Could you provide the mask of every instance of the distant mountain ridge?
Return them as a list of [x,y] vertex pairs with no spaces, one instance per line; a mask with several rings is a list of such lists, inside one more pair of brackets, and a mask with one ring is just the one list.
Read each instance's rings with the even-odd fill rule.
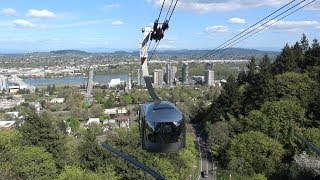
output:
[[[70,49],[66,49],[64,50],[60,50],[50,51],[49,53],[60,55],[75,54],[79,54],[83,55],[90,54],[101,54],[120,55],[139,55],[139,51],[138,50],[134,50],[130,51],[121,50],[110,52],[89,52],[81,50]],[[229,48],[221,51],[217,53],[214,54],[219,55],[260,55],[262,54],[277,55],[281,52],[279,51],[267,51],[254,49],[238,48]],[[167,50],[161,49],[154,52],[157,54],[178,55],[204,55],[210,52],[213,53],[214,51],[206,49],[202,50],[191,50],[187,49],[175,50]]]
[[67,50],[62,50],[50,51],[50,53],[63,55],[66,54],[89,54],[88,52],[80,50],[66,49]]
[[[239,54],[237,55],[248,54],[278,54],[281,52],[273,51],[265,51],[254,49],[236,48],[226,48],[228,49],[224,49],[214,54],[231,55],[232,55]],[[181,55],[183,54],[187,55],[198,54],[205,54],[210,52],[212,53],[215,51],[209,50],[193,50],[184,49],[180,50],[163,50],[158,51],[158,53],[165,54],[177,54]]]

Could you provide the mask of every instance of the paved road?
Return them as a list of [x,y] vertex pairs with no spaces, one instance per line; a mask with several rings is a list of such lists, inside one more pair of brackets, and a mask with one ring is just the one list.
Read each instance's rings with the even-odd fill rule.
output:
[[214,180],[216,179],[216,173],[214,164],[214,160],[211,155],[210,150],[207,146],[206,143],[207,136],[205,131],[202,125],[198,124],[197,125],[193,127],[195,127],[197,134],[197,138],[199,149],[201,160],[200,158],[201,164],[201,168],[200,166],[201,172],[206,171],[208,172],[208,177],[204,179],[200,173],[197,179],[201,179]]

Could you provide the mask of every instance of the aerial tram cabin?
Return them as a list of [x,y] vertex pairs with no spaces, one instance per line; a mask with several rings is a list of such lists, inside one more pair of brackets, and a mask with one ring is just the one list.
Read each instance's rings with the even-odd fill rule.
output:
[[142,145],[142,149],[146,150],[150,152],[160,153],[164,153],[176,151],[186,146],[186,142],[185,121],[182,113],[173,103],[166,101],[160,101],[154,102],[146,103],[140,106],[139,120],[140,132],[140,136]]

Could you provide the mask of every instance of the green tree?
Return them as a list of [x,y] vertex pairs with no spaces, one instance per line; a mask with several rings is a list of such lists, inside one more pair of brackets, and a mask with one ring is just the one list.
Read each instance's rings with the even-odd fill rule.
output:
[[59,175],[57,179],[60,180],[98,180],[102,180],[106,179],[110,180],[117,179],[114,173],[110,170],[108,170],[108,173],[101,174],[90,171],[86,171],[78,167],[71,166],[67,166],[63,169],[65,170]]
[[306,52],[309,48],[309,42],[305,34],[303,32],[300,42],[303,52]]
[[271,100],[277,100],[287,98],[296,98],[302,106],[306,108],[309,105],[307,104],[313,100],[313,99],[318,86],[316,82],[309,78],[308,75],[304,74],[297,73],[291,72],[287,72],[287,73],[276,75],[273,80],[270,81],[268,86],[270,94],[269,96]]
[[110,95],[108,99],[105,104],[104,103],[105,108],[114,108],[115,104],[115,99],[113,95]]
[[[308,128],[303,130],[303,136],[310,142],[317,147],[320,147],[320,128]],[[304,149],[311,155],[317,157],[315,152],[310,149],[311,148],[305,147]]]
[[277,141],[268,137],[268,136],[260,132],[251,131],[239,135],[234,138],[231,142],[230,147],[227,152],[229,159],[230,159],[229,164],[230,169],[243,175],[252,175],[255,173],[259,173],[264,174],[270,176],[276,172],[281,162],[281,159],[284,153],[284,150],[281,144]]
[[247,115],[249,116],[243,117],[241,119],[245,131],[258,131],[266,133],[269,131],[270,127],[269,120],[267,116],[260,111],[258,110],[253,110]]
[[30,116],[30,115],[36,113],[34,112],[36,111],[31,108],[27,106],[21,106],[19,110],[19,116],[27,117]]
[[26,145],[31,145],[44,147],[47,151],[51,153],[56,160],[57,165],[58,169],[62,167],[64,163],[65,153],[65,145],[64,147],[65,141],[65,136],[52,125],[52,121],[37,114],[33,114],[29,116],[25,119],[25,123],[18,128],[22,135],[21,140],[22,143]]
[[84,141],[80,144],[79,148],[80,156],[80,162],[83,168],[93,171],[97,172],[99,169],[103,168],[106,164],[107,163],[105,159],[106,157],[105,153],[101,146],[96,140],[97,133],[95,131],[90,128],[88,128],[84,136]]
[[273,68],[272,67],[273,74],[281,74],[287,72],[297,71],[297,63],[295,60],[294,54],[292,48],[291,49],[287,43],[286,45],[283,49],[281,53],[276,59],[272,66]]
[[133,100],[130,95],[124,95],[120,97],[120,100],[123,105],[126,106],[132,103]]
[[261,112],[267,116],[269,121],[268,122],[268,131],[264,133],[277,140],[284,145],[286,149],[290,149],[291,152],[288,152],[289,154],[296,149],[292,148],[296,145],[295,138],[293,132],[299,129],[299,127],[303,127],[305,123],[305,111],[296,101],[288,100],[279,100],[281,101],[267,102],[261,107]]
[[259,65],[260,69],[260,73],[265,74],[270,74],[271,62],[271,61],[268,55],[266,54],[265,54],[262,59]]
[[89,107],[89,113],[90,117],[98,117],[104,113],[104,109],[102,105],[98,104],[95,104],[97,105],[93,105],[90,109]]
[[230,131],[228,122],[223,121],[219,121],[207,126],[206,131],[208,134],[208,144],[210,148],[211,146],[211,150],[213,154],[213,155],[217,156],[222,154],[223,156],[224,152],[223,152],[227,147],[232,138],[230,136]]
[[56,168],[54,159],[51,154],[47,152],[44,148],[40,147],[32,146],[25,146],[21,147],[17,147],[11,150],[9,163],[10,163],[11,170],[18,179],[53,179],[55,178],[57,174],[57,170]]
[[71,130],[74,132],[75,132],[79,129],[80,125],[80,123],[79,119],[75,117],[71,117],[69,120]]

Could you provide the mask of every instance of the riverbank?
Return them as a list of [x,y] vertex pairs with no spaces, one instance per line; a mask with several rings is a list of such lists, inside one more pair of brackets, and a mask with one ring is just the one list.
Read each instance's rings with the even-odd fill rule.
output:
[[[53,85],[66,86],[64,85],[73,86],[79,86],[87,83],[88,79],[88,77],[84,76],[68,76],[64,77],[46,78],[31,78],[23,79],[24,82],[30,85],[39,86],[45,86],[55,84]],[[109,75],[96,75],[93,77],[93,81],[95,82],[99,82],[100,83],[105,84],[109,83],[112,79],[119,79],[122,81],[127,81],[127,74],[117,74],[113,75],[107,74]]]

